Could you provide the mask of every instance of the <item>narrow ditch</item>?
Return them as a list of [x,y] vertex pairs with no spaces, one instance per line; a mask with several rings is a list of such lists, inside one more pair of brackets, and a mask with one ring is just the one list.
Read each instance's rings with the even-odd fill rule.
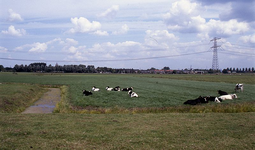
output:
[[49,91],[45,93],[42,97],[31,106],[27,108],[24,112],[22,112],[23,114],[36,113],[51,113],[53,112],[56,105],[61,99],[61,90],[58,88],[49,88]]

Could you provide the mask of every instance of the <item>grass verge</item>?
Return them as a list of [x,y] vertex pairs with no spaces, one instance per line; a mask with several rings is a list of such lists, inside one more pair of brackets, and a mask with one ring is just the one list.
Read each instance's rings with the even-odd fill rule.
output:
[[57,103],[55,109],[54,108],[54,113],[72,113],[73,111],[70,103],[68,102],[70,101],[68,97],[69,87],[67,86],[62,86],[60,87],[61,93],[61,101]]
[[41,97],[41,96],[48,90],[38,85],[24,84],[10,83],[6,84],[8,83],[4,84],[0,84],[0,112],[3,113],[19,113],[23,111]]

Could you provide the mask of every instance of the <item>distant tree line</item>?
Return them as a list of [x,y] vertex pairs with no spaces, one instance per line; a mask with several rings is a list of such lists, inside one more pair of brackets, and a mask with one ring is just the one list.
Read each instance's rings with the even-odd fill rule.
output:
[[13,72],[37,72],[56,73],[135,73],[134,69],[116,69],[105,67],[99,67],[95,68],[94,65],[88,65],[88,66],[80,64],[81,65],[60,65],[56,64],[55,66],[51,65],[51,64],[47,66],[46,63],[32,63],[28,65],[24,65],[22,64],[20,65],[16,64],[13,68],[9,67],[6,67],[6,68],[2,65],[0,65],[0,71]]
[[[47,64],[42,62],[38,62],[40,63],[32,63],[28,65],[24,65],[22,64],[20,65],[16,64],[13,68],[11,67],[5,67],[2,65],[0,65],[0,71],[11,72],[36,72],[57,73],[142,73],[163,74],[180,74],[207,73],[217,73],[221,72],[218,70],[214,71],[216,70],[208,69],[210,70],[204,69],[188,69],[176,70],[172,70],[171,71],[169,67],[164,67],[161,69],[157,69],[153,67],[149,69],[145,70],[136,69],[130,68],[132,69],[122,68],[117,69],[115,68],[103,67],[99,67],[95,68],[94,65],[87,65],[87,66],[82,64],[78,65],[58,65],[56,62],[55,66],[51,65],[51,64],[47,66]],[[222,70],[222,73],[255,73],[255,71],[254,67],[250,68],[227,68]]]
[[255,70],[253,66],[252,68],[227,68],[222,70],[222,73],[249,73],[253,72],[254,74]]
[[[96,71],[96,70],[93,65],[88,65],[88,66],[80,64],[81,65],[66,65],[62,66],[57,64],[55,66],[51,65],[51,64],[47,66],[46,63],[32,63],[28,65],[24,65],[22,64],[20,65],[16,64],[12,69],[13,72],[49,72],[55,72],[72,73],[95,73]],[[7,68],[7,72],[9,70],[11,70]]]

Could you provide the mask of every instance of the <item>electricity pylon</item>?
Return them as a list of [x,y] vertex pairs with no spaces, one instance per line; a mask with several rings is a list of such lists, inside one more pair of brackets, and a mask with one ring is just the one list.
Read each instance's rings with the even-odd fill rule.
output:
[[218,56],[217,52],[217,48],[221,46],[217,45],[217,40],[221,39],[216,37],[215,37],[210,41],[214,41],[214,46],[210,47],[213,48],[213,57],[212,66],[212,70],[219,70]]

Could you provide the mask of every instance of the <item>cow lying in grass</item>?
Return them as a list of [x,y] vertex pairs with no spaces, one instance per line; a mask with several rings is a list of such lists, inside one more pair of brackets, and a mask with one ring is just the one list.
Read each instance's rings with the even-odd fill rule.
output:
[[203,103],[207,103],[211,101],[214,102],[219,103],[223,101],[217,97],[213,96],[206,96],[204,97],[200,96],[196,99],[192,100],[188,100],[185,102],[184,103],[184,104],[195,105]]
[[94,92],[99,91],[100,91],[100,89],[95,87],[94,85],[92,88],[92,91],[96,91]]
[[114,91],[120,91],[120,87],[119,86],[115,86],[117,87],[113,88]]
[[107,91],[113,91],[113,88],[110,88],[108,85],[106,88]]
[[134,92],[131,90],[129,90],[128,93],[130,96],[131,97],[138,97],[138,94]]
[[210,101],[218,103],[222,102],[223,101],[217,98],[219,97],[211,96],[207,96],[205,97],[208,102]]
[[199,96],[197,99],[192,100],[188,100],[184,102],[184,104],[195,105],[203,103],[208,103],[207,99],[204,97]]
[[128,91],[133,90],[133,87],[128,87],[130,88],[124,88],[120,91]]
[[222,95],[228,95],[228,93],[224,91],[218,90],[218,94],[221,96]]
[[84,90],[82,91],[83,93],[83,95],[87,96],[92,95],[92,92]]
[[238,97],[237,96],[236,94],[229,94],[227,95],[223,95],[219,97],[218,98],[218,99],[223,100],[229,100],[227,99],[231,100]]

